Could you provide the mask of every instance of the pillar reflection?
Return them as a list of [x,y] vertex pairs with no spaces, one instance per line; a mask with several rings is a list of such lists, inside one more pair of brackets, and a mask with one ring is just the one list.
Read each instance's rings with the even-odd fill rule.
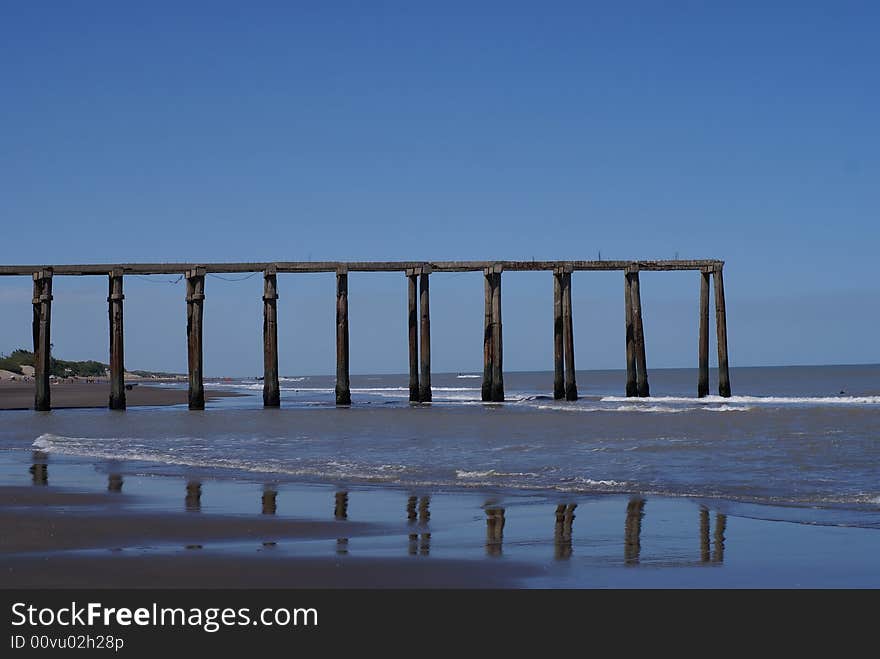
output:
[[261,513],[264,515],[275,515],[277,511],[277,491],[270,488],[268,488],[263,491],[261,499]]
[[189,481],[186,486],[185,509],[189,512],[200,512],[201,508],[202,483],[198,481]]
[[41,451],[33,451],[32,456],[32,464],[29,468],[29,472],[32,476],[32,485],[43,486],[48,486],[48,455]]
[[489,556],[500,556],[502,553],[503,533],[505,522],[505,509],[499,507],[485,508],[487,529],[486,551]]
[[123,487],[124,482],[122,474],[114,473],[108,475],[108,483],[107,487],[108,491],[113,492],[121,492]]
[[556,509],[555,516],[554,543],[554,555],[557,560],[566,559],[570,558],[572,554],[572,525],[575,517],[574,511],[578,504],[559,504]]
[[346,491],[340,491],[335,493],[335,499],[334,518],[337,520],[347,520],[348,516],[348,503],[349,493]]
[[640,561],[640,553],[641,549],[640,542],[641,525],[644,514],[645,500],[638,496],[631,498],[627,506],[625,527],[624,548],[624,562],[628,565],[637,565]]
[[710,527],[709,512],[706,507],[701,506],[699,514],[700,518],[700,561],[707,564],[710,560]]
[[714,545],[712,559],[713,562],[718,563],[722,563],[724,559],[724,548],[726,525],[726,515],[720,513],[716,513],[715,520]]
[[724,548],[726,525],[726,515],[720,513],[716,513],[714,531],[710,545],[710,518],[708,509],[704,506],[700,510],[700,562],[705,564],[712,563],[722,563],[724,559]]

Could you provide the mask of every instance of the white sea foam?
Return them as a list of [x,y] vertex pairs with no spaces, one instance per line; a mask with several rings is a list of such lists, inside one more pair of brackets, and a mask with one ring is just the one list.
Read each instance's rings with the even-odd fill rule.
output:
[[49,453],[114,460],[127,460],[157,463],[174,466],[198,467],[213,469],[230,469],[254,473],[281,474],[287,476],[321,478],[341,478],[380,482],[396,482],[407,469],[406,465],[364,465],[351,462],[329,461],[324,465],[308,466],[297,468],[281,465],[276,461],[261,462],[228,458],[201,459],[188,456],[177,456],[136,447],[119,447],[117,438],[89,438],[67,437],[47,433],[38,437],[32,444],[33,448]]
[[537,474],[529,472],[503,472],[492,469],[482,471],[478,471],[456,470],[456,477],[459,479],[494,478],[533,477],[537,477]]
[[734,396],[730,397],[708,396],[703,398],[666,396],[654,396],[642,399],[617,396],[607,396],[600,399],[600,402],[614,403],[649,404],[664,403],[705,405],[714,404],[793,405],[876,405],[880,404],[880,396],[846,396],[812,397],[756,396]]
[[481,375],[475,374],[460,374],[455,377],[462,379],[473,379],[482,377]]

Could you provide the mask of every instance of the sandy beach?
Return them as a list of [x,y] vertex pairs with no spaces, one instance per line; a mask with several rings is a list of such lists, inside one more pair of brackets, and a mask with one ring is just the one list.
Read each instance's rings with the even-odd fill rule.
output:
[[[109,392],[109,383],[105,381],[86,382],[77,381],[73,382],[59,382],[51,385],[51,401],[53,409],[78,408],[99,408],[108,406]],[[131,389],[126,391],[126,402],[129,407],[142,406],[158,406],[187,404],[187,390],[152,386],[148,384],[136,383]],[[34,409],[34,382],[0,381],[0,410],[19,410]],[[206,400],[240,395],[234,392],[207,389],[205,393]]]

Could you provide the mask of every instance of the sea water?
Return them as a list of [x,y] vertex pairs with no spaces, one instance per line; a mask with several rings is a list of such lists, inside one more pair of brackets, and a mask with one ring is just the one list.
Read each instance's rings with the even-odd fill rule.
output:
[[696,371],[690,368],[650,371],[651,398],[637,399],[622,396],[625,374],[620,371],[578,371],[578,402],[552,400],[552,373],[505,373],[505,403],[481,403],[479,373],[434,374],[432,404],[410,405],[407,375],[352,376],[352,407],[336,409],[332,376],[292,375],[281,379],[282,409],[262,410],[262,382],[254,378],[206,380],[206,389],[228,389],[244,396],[211,400],[204,412],[192,412],[181,406],[130,409],[123,413],[101,409],[0,413],[0,449],[80,457],[132,474],[187,476],[279,483],[287,481],[348,485],[380,484],[414,490],[486,490],[556,494],[630,493],[721,499],[745,506],[767,504],[785,507],[792,521],[811,521],[821,509],[826,517],[859,526],[880,527],[880,366],[732,368],[733,398],[696,398]]

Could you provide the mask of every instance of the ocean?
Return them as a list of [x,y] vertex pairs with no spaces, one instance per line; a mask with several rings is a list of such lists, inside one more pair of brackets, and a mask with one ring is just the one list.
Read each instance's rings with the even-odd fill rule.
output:
[[334,377],[295,375],[281,379],[282,409],[262,410],[262,383],[254,378],[206,379],[206,388],[230,389],[244,396],[212,400],[204,412],[192,412],[181,406],[130,409],[123,413],[100,409],[60,410],[48,414],[25,411],[2,412],[0,449],[80,458],[102,473],[247,481],[265,484],[296,482],[325,484],[340,487],[379,485],[415,492],[485,491],[540,494],[549,497],[618,493],[725,500],[745,514],[767,504],[789,521],[880,528],[880,365],[732,368],[733,398],[696,398],[696,369],[657,369],[649,372],[652,397],[643,399],[623,398],[623,371],[578,371],[578,402],[552,400],[552,372],[505,373],[506,402],[480,403],[480,376],[476,373],[433,374],[433,404],[409,405],[407,375],[364,375],[351,377],[353,406],[339,410],[334,406]]

